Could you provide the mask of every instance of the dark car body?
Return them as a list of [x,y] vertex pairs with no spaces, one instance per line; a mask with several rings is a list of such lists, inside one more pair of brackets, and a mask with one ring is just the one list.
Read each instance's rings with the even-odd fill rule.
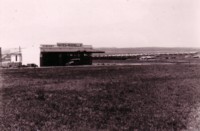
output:
[[28,63],[26,67],[37,67],[39,66],[33,63],[29,63],[29,65]]

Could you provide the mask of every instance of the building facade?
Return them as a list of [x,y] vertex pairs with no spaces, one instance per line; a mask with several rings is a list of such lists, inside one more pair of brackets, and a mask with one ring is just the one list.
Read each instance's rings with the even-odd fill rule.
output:
[[11,53],[10,55],[11,63],[22,63],[22,54],[20,53]]
[[84,45],[81,43],[58,43],[55,45],[41,45],[40,50],[40,66],[57,66],[76,65],[91,65],[92,63],[92,53],[105,53],[102,51],[94,50],[91,45]]

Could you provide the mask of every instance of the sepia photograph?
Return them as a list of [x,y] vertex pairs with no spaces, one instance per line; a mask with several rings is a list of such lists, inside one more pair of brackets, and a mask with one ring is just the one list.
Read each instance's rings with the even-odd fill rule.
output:
[[200,12],[200,0],[0,0],[0,131],[200,131]]

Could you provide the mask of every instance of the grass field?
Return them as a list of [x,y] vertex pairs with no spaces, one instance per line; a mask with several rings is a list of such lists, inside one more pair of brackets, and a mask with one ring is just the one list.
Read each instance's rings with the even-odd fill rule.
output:
[[200,66],[196,65],[177,65],[153,65],[131,66],[119,66],[75,67],[49,68],[23,69],[7,69],[1,70],[1,76],[3,79],[3,84],[1,88],[3,112],[0,122],[0,130],[6,130],[34,131],[38,130],[42,131],[67,130],[123,130],[191,130],[196,128],[197,122],[194,118],[198,117],[198,108],[200,101]]

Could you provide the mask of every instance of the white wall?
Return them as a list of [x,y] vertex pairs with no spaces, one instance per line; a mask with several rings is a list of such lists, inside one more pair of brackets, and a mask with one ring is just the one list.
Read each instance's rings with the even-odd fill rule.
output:
[[[12,55],[11,56],[11,62],[21,62],[22,59],[21,56],[22,55],[14,54]],[[16,58],[17,56],[17,60]]]
[[25,65],[29,63],[34,63],[38,65],[39,67],[40,63],[40,51],[39,47],[30,47],[22,49],[21,48],[22,54],[22,64]]

